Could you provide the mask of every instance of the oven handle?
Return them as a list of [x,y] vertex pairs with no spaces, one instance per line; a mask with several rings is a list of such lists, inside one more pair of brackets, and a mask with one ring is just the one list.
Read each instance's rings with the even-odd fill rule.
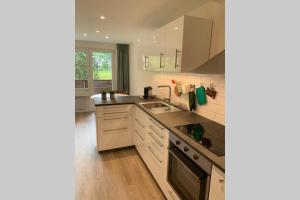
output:
[[[177,156],[176,153],[173,152],[171,148],[168,148],[169,153],[173,155],[171,156],[174,156],[176,159],[177,160],[184,166],[184,168],[191,172],[192,175],[196,178],[200,180],[204,178],[207,178],[208,175],[204,177],[199,177],[193,170],[188,167],[186,163]],[[199,169],[194,169],[197,170]]]

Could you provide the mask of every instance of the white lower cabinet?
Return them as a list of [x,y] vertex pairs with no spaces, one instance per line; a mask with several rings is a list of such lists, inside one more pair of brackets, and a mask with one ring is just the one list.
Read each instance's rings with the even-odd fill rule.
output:
[[96,107],[96,115],[97,137],[97,147],[98,151],[108,150],[111,149],[123,147],[132,145],[132,105],[118,105],[114,106],[100,106]]
[[180,199],[177,195],[169,185],[167,181],[168,152],[169,138],[169,134],[168,130],[161,125],[138,107],[136,105],[135,110],[134,128],[135,130],[135,145],[138,152],[142,158],[161,189],[168,200],[178,200]]
[[[96,107],[97,139],[97,147],[98,151],[106,150],[134,145],[142,159],[143,159],[146,165],[168,200],[181,200],[169,184],[167,180],[168,155],[169,137],[169,131],[145,112],[135,105],[116,105],[114,106],[100,106]],[[213,166],[212,170],[209,196],[209,200],[224,200],[225,198],[224,194],[225,184],[224,173],[214,166]]]
[[212,169],[210,186],[209,199],[210,200],[225,200],[225,175],[221,170],[214,166],[213,165]]

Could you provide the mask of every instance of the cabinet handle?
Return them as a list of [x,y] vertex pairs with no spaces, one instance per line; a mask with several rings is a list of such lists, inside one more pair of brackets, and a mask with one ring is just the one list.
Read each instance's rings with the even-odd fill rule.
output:
[[[163,66],[162,65],[162,57],[164,57],[164,53],[160,53],[160,68],[165,67]],[[164,65],[165,63],[165,58],[164,60]]]
[[148,56],[144,56],[144,65],[145,69],[147,69],[149,65],[149,60]]
[[105,121],[110,120],[123,119],[127,119],[129,117],[118,117],[116,118],[104,118],[104,120],[107,120]]
[[161,163],[163,162],[163,161],[159,159],[152,149],[151,146],[148,146],[148,147],[150,151],[157,160]]
[[219,179],[219,182],[222,183],[224,182],[224,179]]
[[109,111],[111,109],[115,109],[126,108],[129,106],[116,106],[112,107],[105,107],[102,109]]
[[163,143],[162,145],[153,135],[152,132],[149,132],[149,134],[154,141],[161,147],[163,147]]
[[145,128],[145,125],[144,127],[138,119],[135,119],[138,124],[143,128]]
[[127,130],[127,128],[121,128],[117,129],[110,129],[104,130],[104,132],[108,132],[122,130]]
[[165,137],[156,132],[152,125],[151,125],[149,126],[152,131],[159,137],[162,139]]
[[176,69],[179,65],[177,63],[178,57],[178,53],[181,52],[177,49],[176,48],[175,59],[175,67]]
[[127,114],[127,112],[107,112],[103,114],[105,115],[118,114],[123,114],[123,113]]
[[162,130],[166,129],[162,127],[158,124],[158,123],[151,118],[148,119],[156,125],[156,126]]
[[136,129],[135,131],[137,134],[142,140],[143,142],[145,140],[138,132]]

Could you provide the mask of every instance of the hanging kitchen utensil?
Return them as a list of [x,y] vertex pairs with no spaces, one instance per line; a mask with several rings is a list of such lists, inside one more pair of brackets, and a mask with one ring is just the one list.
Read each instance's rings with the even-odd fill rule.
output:
[[196,90],[197,101],[199,105],[203,105],[207,103],[207,101],[205,88],[203,85],[198,88]]
[[176,83],[175,88],[174,86],[174,91],[175,95],[179,97],[180,95],[181,97],[182,92],[181,83]]
[[195,85],[190,84],[192,85],[190,85],[189,100],[189,107],[191,112],[194,108],[194,110],[196,109],[196,105],[195,100],[196,99],[195,92]]

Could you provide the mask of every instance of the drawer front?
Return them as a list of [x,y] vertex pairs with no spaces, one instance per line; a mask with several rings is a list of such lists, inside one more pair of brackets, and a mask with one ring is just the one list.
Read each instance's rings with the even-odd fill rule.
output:
[[148,126],[148,114],[147,114],[138,107],[136,107],[136,112],[135,119],[138,120],[139,123],[143,126]]
[[165,183],[164,184],[164,179],[162,171],[162,165],[164,161],[159,158],[158,158],[157,154],[151,145],[152,144],[149,144],[145,147],[147,147],[146,151],[147,155],[147,159],[145,161],[151,173],[160,187],[163,188]]
[[164,140],[163,140],[156,135],[156,134],[151,131],[148,132],[149,137],[149,141],[150,140],[153,147],[156,151],[160,152],[161,155],[166,149],[164,142]]
[[151,165],[155,166],[155,168],[159,169],[160,173],[162,172],[164,162],[163,155],[158,151],[157,150],[153,144],[153,142],[149,142],[147,146],[147,149],[149,156],[150,154],[149,158]]
[[110,106],[97,106],[96,109],[97,112],[112,112],[116,111],[129,112],[131,110],[132,106],[133,105],[114,105]]
[[149,129],[158,137],[162,140],[163,140],[167,137],[168,133],[168,130],[161,125],[153,119],[150,116],[149,119]]
[[129,127],[130,117],[126,116],[121,116],[123,117],[108,117],[104,118],[100,121],[100,125],[104,132],[105,131],[114,130],[127,128]]
[[145,161],[146,153],[146,149],[144,140],[139,137],[139,135],[135,134],[137,143],[136,146],[136,148],[138,152],[144,161]]
[[140,142],[145,143],[146,137],[145,133],[144,133],[140,130],[136,128],[134,131],[134,133],[136,137],[138,140],[138,141],[142,141]]
[[98,151],[106,150],[111,149],[128,146],[132,145],[131,121],[131,117],[129,116],[126,116],[122,117],[114,117],[100,118],[96,118],[97,124],[97,145]]
[[103,133],[105,134],[98,140],[98,149],[99,151],[111,149],[123,147],[127,146],[130,144],[131,140],[130,134],[128,130],[124,130],[122,131],[113,131],[108,134]]
[[135,118],[134,121],[136,127],[139,127],[143,129],[146,129],[147,125],[142,123],[141,120]]
[[96,107],[96,117],[109,117],[124,116],[129,115],[131,114],[132,106],[130,105],[118,105],[114,106],[100,106]]

